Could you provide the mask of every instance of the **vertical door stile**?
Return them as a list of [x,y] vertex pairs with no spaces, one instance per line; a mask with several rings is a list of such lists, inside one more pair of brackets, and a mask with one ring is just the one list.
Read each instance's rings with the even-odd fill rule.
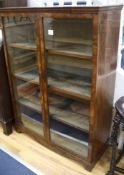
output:
[[49,120],[48,116],[49,116],[48,106],[47,89],[47,81],[46,64],[45,56],[44,41],[44,37],[43,22],[43,18],[42,18],[38,15],[37,14],[36,24],[36,28],[37,42],[38,58],[39,77],[40,85],[40,92],[42,108],[43,120],[44,131],[44,135],[45,139],[49,142],[50,137],[49,128]]
[[90,125],[89,136],[90,134],[89,141],[89,148],[88,159],[89,157],[90,161],[92,161],[94,149],[93,146],[94,133],[95,123],[95,111],[96,99],[96,95],[97,79],[97,62],[98,46],[97,48],[98,44],[98,21],[99,19],[97,15],[93,15],[93,43],[92,48],[93,52],[92,61],[93,66],[92,79],[92,88],[91,93],[90,110]]

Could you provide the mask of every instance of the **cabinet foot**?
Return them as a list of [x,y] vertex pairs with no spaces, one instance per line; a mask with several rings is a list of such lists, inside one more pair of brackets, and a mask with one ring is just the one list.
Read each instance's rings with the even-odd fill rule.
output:
[[15,121],[14,128],[16,132],[21,133],[22,133],[22,129],[23,123],[20,121]]
[[12,119],[11,121],[5,122],[6,121],[2,122],[1,122],[3,130],[3,133],[6,135],[10,135],[12,132]]

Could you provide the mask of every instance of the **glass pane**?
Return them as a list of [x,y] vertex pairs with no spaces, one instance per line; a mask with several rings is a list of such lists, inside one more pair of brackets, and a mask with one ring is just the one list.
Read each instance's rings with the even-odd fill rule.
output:
[[51,117],[62,122],[70,125],[81,130],[88,131],[89,131],[89,102],[85,103],[78,101],[77,101],[73,99],[58,95],[51,93],[49,95],[49,109]]
[[40,100],[40,94],[39,79],[38,72],[37,55],[36,50],[37,52],[36,43],[35,18],[31,17],[6,17],[4,18],[5,26],[5,31],[7,42],[9,55],[9,59],[13,81],[14,91],[16,103],[17,108],[18,118],[23,122],[24,126],[41,135],[43,135],[42,114],[42,110]]
[[88,150],[88,143],[89,119],[89,104],[73,100],[73,99],[65,97],[51,93],[49,93],[49,107],[50,119],[51,137],[52,141],[57,144],[73,151],[80,155],[87,156]]
[[66,90],[67,91],[71,94],[73,93],[78,97],[85,96],[86,98],[90,98],[91,92],[91,80],[92,66],[91,61],[83,60],[79,58],[72,58],[65,56],[57,55],[53,55],[47,54],[48,64],[48,85],[53,88],[55,87],[60,89],[62,90],[64,94]]
[[61,19],[57,20],[57,19],[48,18],[44,20],[45,34],[46,49],[50,50],[51,49],[58,52],[77,55],[84,56],[82,55],[88,56],[92,56],[92,20],[80,20],[76,19],[76,20],[65,19]]
[[60,19],[44,18],[45,43],[45,48],[47,63],[48,85],[49,116],[50,122],[50,126],[51,140],[56,144],[81,156],[88,156],[89,129],[90,111],[91,84],[92,76],[92,20],[64,19]]

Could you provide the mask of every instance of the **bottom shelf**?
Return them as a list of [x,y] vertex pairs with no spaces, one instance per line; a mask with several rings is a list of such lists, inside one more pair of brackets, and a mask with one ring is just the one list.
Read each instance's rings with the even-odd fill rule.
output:
[[52,142],[53,142],[58,145],[62,147],[72,151],[77,154],[81,156],[86,157],[88,156],[88,144],[87,146],[79,142],[77,142],[66,137],[65,137],[57,132],[56,132],[52,130],[51,131],[51,138]]
[[25,114],[22,113],[21,118],[23,123],[25,127],[33,131],[38,134],[39,134],[43,136],[43,127],[42,123],[39,122],[33,119]]
[[23,125],[27,128],[31,130],[37,134],[42,136],[44,135],[43,130],[42,118],[42,114],[40,112],[40,114],[37,112],[25,106],[20,103],[20,108],[21,112],[20,116],[21,114],[21,119],[23,123]]
[[55,131],[55,133],[59,133],[58,134],[63,136],[67,138],[75,141],[85,145],[88,146],[88,141],[89,137],[88,133],[85,132],[70,126],[66,124],[60,122],[53,119],[50,121],[50,123],[51,127],[50,127],[52,131]]
[[[87,134],[82,131],[83,132],[74,129],[74,130],[71,131],[69,127],[68,129],[67,126],[53,120],[51,122],[51,126],[52,126],[50,130],[51,141],[57,145],[62,147],[75,153],[76,154],[81,155],[79,156],[87,157],[88,153],[88,134]],[[28,108],[26,112],[24,109],[23,112],[21,114],[22,121],[25,127],[33,131],[34,132],[43,136],[43,126],[42,122],[41,122],[35,118],[31,116],[28,116],[27,112],[28,112]],[[67,134],[66,132],[67,130]]]
[[86,133],[80,130],[74,128],[65,124],[63,124],[60,122],[53,120],[51,120],[51,130],[50,128],[51,134],[51,138],[52,142],[58,145],[75,153],[76,154],[81,155],[79,156],[87,157],[88,155],[88,140],[89,138],[88,133]]

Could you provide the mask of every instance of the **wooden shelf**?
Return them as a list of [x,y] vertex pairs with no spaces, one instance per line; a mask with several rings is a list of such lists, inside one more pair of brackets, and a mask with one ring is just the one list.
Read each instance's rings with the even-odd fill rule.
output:
[[70,126],[65,125],[57,121],[51,120],[51,130],[55,132],[53,133],[56,133],[64,137],[74,141],[82,144],[88,146],[88,141],[89,137],[88,133],[86,133],[82,131],[76,129]]
[[[57,86],[52,85],[48,85],[48,88],[49,92],[54,92],[58,94],[61,94],[66,97],[70,97],[78,100],[88,100],[89,101],[90,100],[90,96],[88,95],[89,96],[83,95],[82,95],[78,93],[71,91],[69,91],[69,87],[64,89],[61,88]],[[26,77],[16,74],[15,77],[18,79],[22,80],[27,81],[34,84],[39,85],[39,80],[37,76],[34,80],[30,80]],[[86,92],[84,88],[84,91],[83,91],[85,95],[85,91],[87,94],[87,90]]]
[[48,54],[55,55],[60,55],[69,57],[74,58],[79,58],[85,60],[91,60],[92,59],[92,55],[88,54],[90,55],[86,55],[82,53],[83,54],[77,53],[75,51],[75,53],[72,51],[63,50],[55,49],[51,49],[47,50],[48,52]]
[[16,74],[12,75],[18,79],[30,82],[31,83],[39,85],[39,78],[37,70],[36,66],[35,68],[34,65],[30,68],[28,68],[30,67],[26,68],[22,71],[18,73],[14,73]]
[[[71,150],[77,153],[78,154],[86,157],[88,153],[88,146],[86,142],[84,142],[80,143],[79,140],[74,140],[73,138],[69,137],[66,136],[68,135],[64,135],[52,129],[50,130],[51,132],[51,138],[54,143],[61,146],[61,147],[65,147],[67,150]],[[30,129],[31,130],[32,130],[36,133],[43,135],[43,124],[39,122],[38,122],[30,117],[23,113],[21,115],[22,121],[25,127]]]
[[26,58],[26,60],[30,59],[30,57],[35,56],[34,52],[28,52],[30,53],[25,53],[18,56],[13,57],[13,60],[14,64],[20,64],[24,62]]
[[[89,131],[89,116],[87,116],[71,112],[62,110],[54,107],[52,106],[49,107],[50,116],[54,119],[61,122],[67,124],[65,125],[69,125],[77,129],[87,132]],[[39,113],[41,113],[42,108],[40,102],[38,98],[28,97],[25,96],[25,93],[24,95],[24,99],[23,97],[18,100],[18,101],[20,104],[25,106]],[[82,105],[83,107],[83,104]]]
[[81,38],[78,37],[78,38],[73,37],[73,38],[66,37],[68,38],[63,37],[59,38],[57,35],[57,37],[53,37],[53,38],[48,40],[47,38],[46,43],[49,42],[53,42],[51,43],[55,42],[60,43],[64,43],[68,44],[66,43],[70,44],[68,43],[73,44],[80,44],[90,46],[92,46],[92,40],[85,40]]
[[[54,119],[53,117],[50,121],[51,128],[51,132],[52,130],[53,132],[58,134],[64,137],[74,141],[82,144],[87,146],[88,144],[88,133],[86,133],[80,130],[77,130],[77,128],[69,126],[68,124],[68,126],[65,124],[61,122],[54,120]],[[30,112],[31,114],[30,110],[27,110],[26,109],[22,110],[23,113],[33,120],[37,122],[39,122],[39,120],[33,116],[31,115],[30,117]],[[40,114],[39,117],[41,118]],[[25,112],[26,110],[26,114]]]
[[[87,147],[88,146],[88,142],[84,142],[69,136],[68,135],[64,134],[61,133],[61,132],[59,132],[53,129],[50,129],[51,132],[52,132],[52,134],[54,133],[54,134],[57,134],[58,136],[63,137],[63,142],[64,140],[68,140],[69,142],[75,142],[79,144],[83,145]],[[57,143],[59,144],[58,140],[56,140],[56,137],[53,140]],[[53,135],[52,135],[53,138]],[[54,135],[55,136],[55,135]],[[55,140],[56,140],[56,141]]]
[[63,95],[63,96],[72,98],[78,100],[86,100],[90,101],[90,97],[89,96],[85,96],[84,94],[84,96],[77,93],[74,93],[67,90],[62,89],[58,87],[51,85],[50,86],[49,84],[48,89],[50,92],[55,92],[55,93]]
[[[83,81],[79,82],[78,80],[75,80],[72,82],[72,80],[69,80],[64,82],[51,77],[48,77],[48,87],[49,91],[51,91],[59,93],[68,97],[74,98],[82,100],[90,100],[90,83],[86,82],[87,81]],[[30,81],[28,82],[33,83],[39,85],[39,78],[37,73],[36,75],[36,68],[32,68],[34,69],[30,69],[22,72],[16,73],[15,72],[14,78],[15,76],[18,80],[19,79],[26,81]],[[76,81],[79,83],[78,84],[76,87]],[[84,89],[83,87],[84,85]]]
[[[51,125],[51,130],[50,128],[51,133],[51,137],[54,142],[54,143],[58,144],[62,142],[63,144],[59,145],[62,146],[63,148],[63,146],[67,148],[68,149],[71,145],[71,148],[72,150],[77,152],[78,154],[82,153],[83,149],[82,151],[83,148],[85,152],[85,154],[87,154],[88,146],[88,134],[84,132],[82,131],[84,130],[77,130],[77,127],[73,127],[70,125],[67,126],[67,123],[57,120],[53,117],[52,116],[50,121]],[[29,128],[30,130],[32,126],[33,127],[33,131],[39,133],[41,133],[42,127],[42,123],[33,116],[31,115],[30,117],[30,110],[27,110],[25,109],[20,111],[24,112],[22,114],[22,120],[24,124],[24,126]],[[37,105],[37,109],[36,108],[36,104],[35,106],[34,101],[32,102],[27,102],[27,99],[22,99],[18,102],[23,106],[31,108],[31,110],[32,110],[36,109],[36,112],[41,110],[39,108],[40,106],[41,105]],[[61,139],[61,142],[57,142],[60,141]],[[38,114],[41,115],[41,113]],[[67,117],[69,118],[71,116]],[[53,110],[52,108],[52,110],[51,113]],[[24,107],[20,107],[22,108]],[[26,114],[25,112],[26,110]],[[68,114],[70,115],[72,114]],[[76,120],[75,121],[76,123]]]
[[37,50],[35,40],[33,44],[33,42],[31,43],[32,42],[22,43],[13,43],[9,44],[10,47],[15,48],[23,49],[32,51],[36,51]]
[[43,124],[40,122],[33,119],[29,116],[23,113],[21,113],[21,118],[23,123],[25,127],[29,129],[34,131],[34,132],[43,136],[44,135],[43,130]]
[[32,72],[36,71],[35,72],[37,71],[37,65],[33,63],[34,64],[24,66],[21,70],[17,70],[13,73],[18,74],[24,74],[25,76],[26,72],[30,78],[30,75],[34,74],[36,74]]
[[36,23],[30,22],[24,21],[26,22],[22,22],[12,23],[5,23],[5,27],[7,28],[19,26],[22,27],[20,26],[30,25],[34,25]]
[[38,100],[39,97],[40,99],[40,90],[38,86],[34,84],[27,82],[29,83],[25,83],[25,85],[20,85],[17,87],[17,91],[20,98],[21,97],[24,98],[22,97],[29,99],[31,101],[32,98],[32,101],[37,100]]
[[38,77],[34,80],[30,80],[27,78],[21,76],[15,75],[14,76],[15,78],[20,80],[27,81],[33,84],[35,84],[39,86],[39,78]]
[[49,111],[52,116],[52,118],[54,118],[56,120],[69,125],[76,128],[84,131],[87,132],[89,131],[89,117],[87,116],[82,115],[75,113],[74,113],[67,111],[61,110],[57,108],[53,107],[50,106]]
[[70,45],[72,44],[68,45],[55,47],[46,47],[47,50],[49,54],[54,54],[66,56],[72,57],[76,57],[84,59],[88,59],[88,60],[90,59],[91,61],[92,57],[92,48],[88,46],[84,45],[85,46],[81,45],[78,45],[74,44]]
[[[83,83],[83,81],[81,82],[82,84],[81,86],[77,86],[66,81],[65,82],[58,80],[55,79],[51,77],[48,77],[48,89],[51,91],[60,93],[69,97],[73,97],[86,100],[90,100],[90,91],[89,87],[88,88],[88,89],[86,89],[87,87],[86,86],[91,86],[90,85],[90,84],[84,81]],[[83,87],[84,84],[84,89]]]
[[90,69],[91,71],[92,67],[92,63],[91,60],[84,60],[79,58],[71,57],[70,58],[61,56],[59,54],[58,56],[52,55],[48,55],[47,59],[48,63],[48,66],[49,68],[49,64],[58,65],[60,65],[65,66],[69,68],[72,67],[76,69],[76,68],[85,69]]
[[[48,87],[49,92],[55,92],[55,93],[63,95],[63,96],[72,98],[78,100],[88,100],[88,101],[90,100],[90,96],[85,89],[81,89],[83,90],[83,94],[78,93],[71,91],[70,87],[66,88],[65,89],[57,86],[58,85],[53,85],[49,84]],[[37,76],[35,79],[31,80],[25,76],[21,76],[20,74],[15,74],[14,77],[17,77],[15,78],[22,80],[30,82],[28,83],[32,83],[38,85],[39,85],[39,80]],[[89,95],[84,95],[87,94]]]
[[63,141],[64,139],[64,138],[75,142],[79,143],[83,145],[88,146],[88,142],[79,140],[66,134],[64,134],[53,129],[51,129],[49,130],[55,134],[59,135],[59,136],[63,137]]
[[22,98],[17,101],[20,103],[20,104],[25,106],[39,113],[41,113],[42,108],[39,101],[39,105],[37,101],[37,104],[35,100],[35,104],[34,101],[29,101],[31,100],[24,98]]
[[29,83],[24,83],[18,86],[17,90],[18,94],[18,96],[19,96],[17,101],[21,104],[29,108],[38,112],[39,113],[41,113],[42,110],[40,100],[40,90],[38,86],[33,84],[31,84],[28,82]]
[[[89,128],[89,120],[88,122],[89,117],[87,116],[83,116],[83,114],[79,114],[75,112],[70,111],[65,109],[70,103],[71,107],[73,102],[74,103],[71,99],[71,102],[69,99],[68,104],[63,98],[63,101],[58,104],[59,106],[58,108],[56,105],[49,105],[50,106],[49,109],[50,121],[52,129],[63,134],[73,138],[73,140],[80,140],[81,144],[83,139],[83,141],[87,142],[88,136],[89,135],[83,132],[84,130],[88,132]],[[28,85],[27,83],[20,86],[19,86],[18,90],[19,96],[19,100],[16,102],[20,102],[18,103],[21,104],[21,111],[35,120],[39,120],[41,113],[42,109],[41,108],[39,93],[38,89],[35,85],[29,84]],[[57,103],[57,99],[58,100],[56,96],[49,96],[50,102],[50,104],[53,102],[54,104]],[[66,106],[62,110],[61,107],[66,104]],[[36,116],[32,115],[32,110],[37,112],[33,112],[33,114],[36,113],[35,115]],[[83,109],[83,103],[82,105],[82,111]],[[73,109],[72,106],[71,109]],[[36,117],[39,116],[38,118]]]
[[22,72],[22,73],[29,69],[33,69],[31,68],[38,66],[34,63],[36,62],[35,59],[34,55],[30,55],[30,56],[24,58],[24,57],[21,59],[17,59],[13,60],[13,71],[16,73],[18,73]]
[[63,135],[59,133],[54,131],[55,130],[51,130],[51,138],[52,142],[60,146],[61,147],[66,148],[69,152],[70,150],[76,153],[81,156],[86,157],[88,156],[88,146],[87,146],[84,144],[80,143],[76,141],[66,137]]

